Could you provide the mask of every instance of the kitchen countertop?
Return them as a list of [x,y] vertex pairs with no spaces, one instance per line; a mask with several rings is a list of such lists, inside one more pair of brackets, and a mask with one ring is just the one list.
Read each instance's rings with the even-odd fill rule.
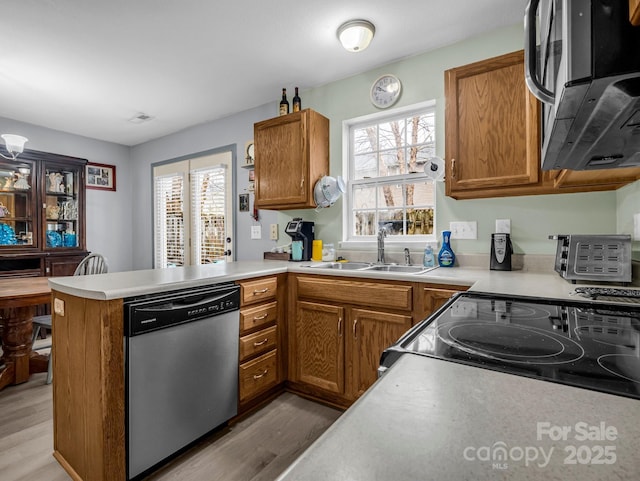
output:
[[[310,481],[433,480],[545,480],[636,480],[640,471],[640,423],[640,402],[633,399],[463,365],[447,361],[405,354],[306,451],[281,475],[280,480]],[[563,428],[565,433],[552,441],[550,434],[560,433]],[[584,432],[592,433],[593,439],[581,439]],[[505,461],[491,456],[506,452]],[[615,461],[610,464],[598,464],[605,460]]]
[[413,274],[389,272],[342,270],[321,268],[311,262],[294,263],[286,261],[264,260],[262,261],[244,261],[196,266],[131,271],[85,276],[55,277],[49,279],[50,286],[55,290],[80,297],[102,300],[116,299],[232,281],[248,278],[290,272],[341,277],[356,277],[364,279],[385,279],[435,284],[458,285],[476,291],[512,295],[564,299],[589,302],[589,300],[573,294],[575,288],[583,284],[572,284],[559,276],[552,269],[548,272],[514,271],[491,271],[487,269],[458,267],[452,268],[438,268],[423,274]]

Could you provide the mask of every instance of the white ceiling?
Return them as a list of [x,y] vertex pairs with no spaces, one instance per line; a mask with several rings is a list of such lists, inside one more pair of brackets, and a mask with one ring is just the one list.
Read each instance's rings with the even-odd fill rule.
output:
[[[492,29],[522,21],[526,0],[330,0],[302,2],[297,0],[232,0],[225,2],[213,0],[2,0],[0,11],[0,116],[125,145],[133,145],[280,99],[281,87],[299,86],[302,91],[343,78]],[[368,19],[376,25],[376,35],[369,49],[355,54],[342,50],[335,35],[340,23],[357,18]],[[138,125],[127,120],[143,112],[155,119]]]

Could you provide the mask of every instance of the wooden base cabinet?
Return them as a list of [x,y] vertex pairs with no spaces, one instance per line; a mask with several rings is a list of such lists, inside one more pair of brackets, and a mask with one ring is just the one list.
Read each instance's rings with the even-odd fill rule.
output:
[[256,406],[283,382],[282,353],[283,324],[280,320],[284,318],[283,310],[285,305],[283,298],[285,277],[271,276],[261,278],[244,280],[239,282],[241,289],[239,364],[239,414]]
[[[293,390],[345,408],[361,395],[377,378],[377,369],[382,351],[396,341],[412,325],[412,286],[408,284],[385,282],[347,280],[314,276],[290,276],[289,281],[289,294],[292,306],[289,318],[289,387]],[[378,308],[375,304],[396,306],[389,309]],[[402,312],[393,311],[399,306]]]
[[344,327],[345,311],[343,307],[312,302],[297,301],[293,330],[295,337],[295,355],[296,361],[293,367],[295,371],[291,377],[295,380],[338,395],[344,395],[345,389],[344,361],[345,357]]
[[352,392],[354,399],[359,397],[377,380],[377,372],[381,355],[384,350],[398,340],[412,325],[412,319],[410,315],[403,315],[365,309],[353,308],[350,313],[351,317],[349,338],[352,366],[351,370],[352,376]]

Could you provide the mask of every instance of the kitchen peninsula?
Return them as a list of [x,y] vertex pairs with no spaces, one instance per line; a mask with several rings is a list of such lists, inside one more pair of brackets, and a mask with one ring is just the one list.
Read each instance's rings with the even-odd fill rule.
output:
[[[550,272],[491,272],[485,269],[438,269],[422,275],[366,271],[350,272],[308,267],[308,264],[279,261],[255,261],[168,269],[133,271],[91,276],[51,278],[55,353],[54,358],[54,456],[75,480],[110,480],[125,479],[126,466],[125,441],[125,403],[123,335],[123,298],[203,286],[232,281],[242,282],[251,279],[264,279],[272,276],[313,277],[351,280],[364,283],[377,281],[402,282],[416,289],[420,285],[439,285],[507,294],[571,298],[574,286]],[[365,394],[362,401],[371,402],[371,394]],[[413,308],[421,306],[416,301]]]

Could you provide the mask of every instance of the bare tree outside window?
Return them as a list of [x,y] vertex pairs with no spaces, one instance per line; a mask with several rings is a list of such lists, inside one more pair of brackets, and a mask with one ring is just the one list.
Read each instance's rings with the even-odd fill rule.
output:
[[387,119],[379,122],[351,126],[350,173],[351,205],[350,238],[355,239],[365,236],[375,236],[380,228],[385,227],[389,235],[400,236],[432,235],[435,206],[435,194],[433,182],[423,175],[424,162],[435,155],[435,134],[434,109],[430,108],[411,115]]

